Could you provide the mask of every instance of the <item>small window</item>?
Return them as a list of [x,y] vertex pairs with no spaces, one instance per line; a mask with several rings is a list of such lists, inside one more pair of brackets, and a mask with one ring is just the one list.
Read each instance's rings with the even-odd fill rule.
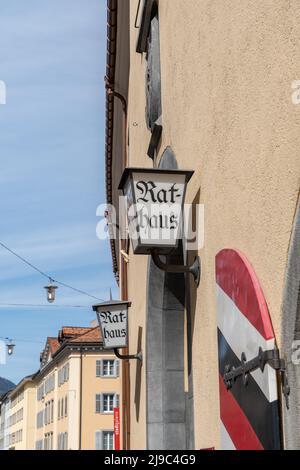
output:
[[114,395],[110,394],[103,394],[103,412],[105,413],[109,413],[113,412],[114,404]]
[[113,360],[103,360],[103,376],[115,376],[115,361]]
[[114,432],[112,431],[97,431],[95,434],[95,450],[114,450]]
[[119,407],[119,395],[117,394],[111,393],[107,393],[105,394],[97,394],[96,397],[96,413],[113,413],[114,409],[115,408]]
[[113,431],[103,431],[103,450],[113,450],[114,448],[114,435]]
[[96,377],[118,377],[119,375],[119,362],[118,360],[110,359],[105,359],[103,360],[97,360],[96,363]]

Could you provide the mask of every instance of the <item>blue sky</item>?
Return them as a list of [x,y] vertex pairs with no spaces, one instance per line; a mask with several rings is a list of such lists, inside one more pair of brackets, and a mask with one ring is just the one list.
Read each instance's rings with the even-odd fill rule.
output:
[[[105,201],[104,174],[104,84],[106,49],[106,0],[0,0],[0,79],[7,84],[7,104],[0,106],[0,209],[1,219],[0,240],[58,280],[87,291],[100,298],[108,298],[110,286],[117,292],[112,271],[108,242],[96,239],[96,207]],[[57,304],[87,305],[86,309],[78,309],[50,307],[42,308],[0,308],[0,337],[10,337],[16,339],[15,353],[5,365],[0,365],[0,376],[16,381],[38,369],[40,351],[47,336],[55,336],[62,325],[87,325],[96,318],[90,307],[94,300],[60,287],[57,292]],[[0,303],[12,303],[47,304],[43,287],[46,280],[0,248]]]

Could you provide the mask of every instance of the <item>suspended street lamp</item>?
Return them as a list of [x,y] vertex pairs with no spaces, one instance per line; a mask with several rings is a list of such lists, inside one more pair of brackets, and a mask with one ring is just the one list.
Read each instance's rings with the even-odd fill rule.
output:
[[47,299],[49,303],[53,303],[55,300],[55,291],[58,287],[52,283],[54,282],[53,279],[49,278],[50,284],[44,287],[46,289],[47,293]]
[[7,338],[7,352],[10,357],[13,354],[14,350],[15,344],[13,344],[12,340]]

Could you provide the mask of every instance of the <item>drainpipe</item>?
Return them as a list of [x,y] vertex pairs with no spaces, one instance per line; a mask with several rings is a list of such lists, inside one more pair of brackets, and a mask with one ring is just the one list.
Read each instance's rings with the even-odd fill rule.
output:
[[[122,364],[123,380],[122,380],[123,412],[124,413],[123,420],[123,446],[124,450],[130,450],[131,445],[130,444],[130,365],[128,360],[124,360]],[[115,91],[113,85],[109,83],[109,79],[105,76],[106,88],[108,95],[111,95],[120,100],[123,112],[123,152],[122,165],[124,170],[127,165],[127,129],[128,121],[127,102],[125,97],[120,93]],[[128,277],[127,262],[122,255],[120,262],[121,266],[121,296],[122,300],[128,300]],[[127,245],[126,240],[121,239],[121,250],[126,253]],[[129,347],[124,350],[125,355],[129,355]]]
[[82,389],[83,383],[83,363],[82,350],[80,347],[80,394],[79,413],[79,450],[83,449],[82,448],[82,408],[83,396],[82,398],[83,392],[83,387]]

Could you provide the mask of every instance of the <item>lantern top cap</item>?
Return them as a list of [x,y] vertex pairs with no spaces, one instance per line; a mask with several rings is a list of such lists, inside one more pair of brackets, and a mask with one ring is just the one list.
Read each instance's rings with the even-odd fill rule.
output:
[[194,173],[194,171],[190,170],[176,170],[172,169],[168,170],[169,169],[151,168],[143,168],[132,167],[128,168],[125,168],[119,184],[118,189],[121,190],[123,189],[127,181],[129,176],[134,173],[144,173],[153,174],[160,175],[158,174],[165,175],[173,175],[171,174],[178,175],[185,175],[186,177],[186,183],[190,180]]
[[93,311],[97,311],[102,308],[105,307],[112,306],[116,306],[127,305],[127,307],[130,307],[132,302],[126,301],[109,300],[92,306],[93,310]]

